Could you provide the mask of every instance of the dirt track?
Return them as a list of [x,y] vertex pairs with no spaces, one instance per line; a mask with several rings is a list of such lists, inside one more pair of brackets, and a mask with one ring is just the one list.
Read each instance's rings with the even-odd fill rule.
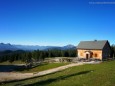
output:
[[55,68],[43,71],[36,73],[24,73],[10,72],[0,72],[0,82],[12,81],[16,80],[20,80],[30,78],[44,75],[57,72],[60,71],[61,71],[70,67],[81,65],[86,64],[96,64],[99,62],[95,63],[97,62],[80,62],[78,63],[74,63],[67,65]]

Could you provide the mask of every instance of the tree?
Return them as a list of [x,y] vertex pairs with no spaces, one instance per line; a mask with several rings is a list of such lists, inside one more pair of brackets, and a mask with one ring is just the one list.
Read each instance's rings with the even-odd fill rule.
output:
[[111,57],[115,58],[115,45],[112,45],[111,48]]
[[27,68],[31,68],[32,66],[32,56],[30,52],[27,52],[26,55],[26,66]]
[[9,62],[12,63],[14,60],[14,56],[13,58],[10,54],[9,58]]

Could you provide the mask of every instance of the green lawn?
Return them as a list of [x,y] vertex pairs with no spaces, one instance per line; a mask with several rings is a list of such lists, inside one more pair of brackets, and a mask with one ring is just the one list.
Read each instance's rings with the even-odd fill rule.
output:
[[44,76],[31,79],[15,82],[7,83],[0,86],[24,86],[22,85],[31,86],[115,86],[115,61],[110,61],[108,62],[104,62],[100,64],[84,65],[73,67],[67,69],[60,72],[55,73]]
[[23,69],[25,70],[21,69],[23,70],[17,70],[17,72],[21,72],[25,73],[29,72],[28,73],[34,72],[38,72],[50,69],[55,68],[61,66],[63,66],[68,64],[70,63],[44,63],[34,68],[28,69]]
[[[33,68],[28,69],[22,68],[18,69],[14,69],[14,72],[29,73],[38,72],[50,69],[55,68],[61,66],[63,66],[71,63],[43,63]],[[7,61],[8,62],[4,62],[0,63],[0,65],[9,65],[22,64],[26,64],[24,62],[20,61],[15,61],[12,63],[11,63]]]

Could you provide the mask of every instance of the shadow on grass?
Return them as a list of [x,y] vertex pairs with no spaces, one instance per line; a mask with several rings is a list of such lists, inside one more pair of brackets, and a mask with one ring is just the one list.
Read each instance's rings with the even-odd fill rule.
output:
[[49,64],[47,63],[43,63],[45,64],[40,64],[31,68],[26,68],[26,66],[24,65],[0,65],[0,72],[14,72],[12,71],[20,72],[25,70],[29,71],[31,69],[35,68],[39,66],[43,66]]
[[25,67],[22,65],[18,66],[20,65],[0,65],[0,72],[10,72],[14,71],[18,69],[23,69]]
[[41,86],[49,84],[53,82],[66,79],[73,76],[86,74],[91,72],[93,70],[88,70],[90,71],[84,71],[72,74],[64,76],[60,76],[55,78],[51,78],[46,80],[40,81],[39,82],[27,85],[23,85],[26,86]]

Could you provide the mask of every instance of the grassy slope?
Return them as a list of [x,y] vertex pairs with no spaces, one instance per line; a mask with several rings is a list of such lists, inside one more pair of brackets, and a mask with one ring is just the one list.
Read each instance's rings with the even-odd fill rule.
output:
[[[68,63],[53,63],[47,64],[49,63],[44,63],[34,68],[30,69],[18,69],[13,71],[18,72],[27,73],[36,72],[43,71],[49,69],[54,68],[65,65],[70,64]],[[22,64],[26,64],[24,62],[20,61],[15,61],[12,63],[11,63],[7,61],[8,62],[4,62],[0,63],[0,65],[9,65]]]
[[49,63],[46,63],[42,64],[34,68],[26,70],[18,71],[16,72],[21,72],[25,73],[30,72],[28,73],[34,72],[38,72],[50,69],[54,68],[65,65],[70,64],[68,63],[51,63],[47,64]]
[[100,64],[90,65],[85,65],[73,67],[65,70],[61,72],[59,72],[52,74],[44,76],[31,79],[15,82],[5,84],[2,86],[15,86],[19,85],[19,86],[23,85],[36,86],[115,86],[115,61],[112,61],[108,62],[104,62]]
[[20,61],[15,61],[11,63],[8,61],[4,61],[6,62],[0,62],[0,65],[7,65],[20,64],[26,64],[24,62]]

